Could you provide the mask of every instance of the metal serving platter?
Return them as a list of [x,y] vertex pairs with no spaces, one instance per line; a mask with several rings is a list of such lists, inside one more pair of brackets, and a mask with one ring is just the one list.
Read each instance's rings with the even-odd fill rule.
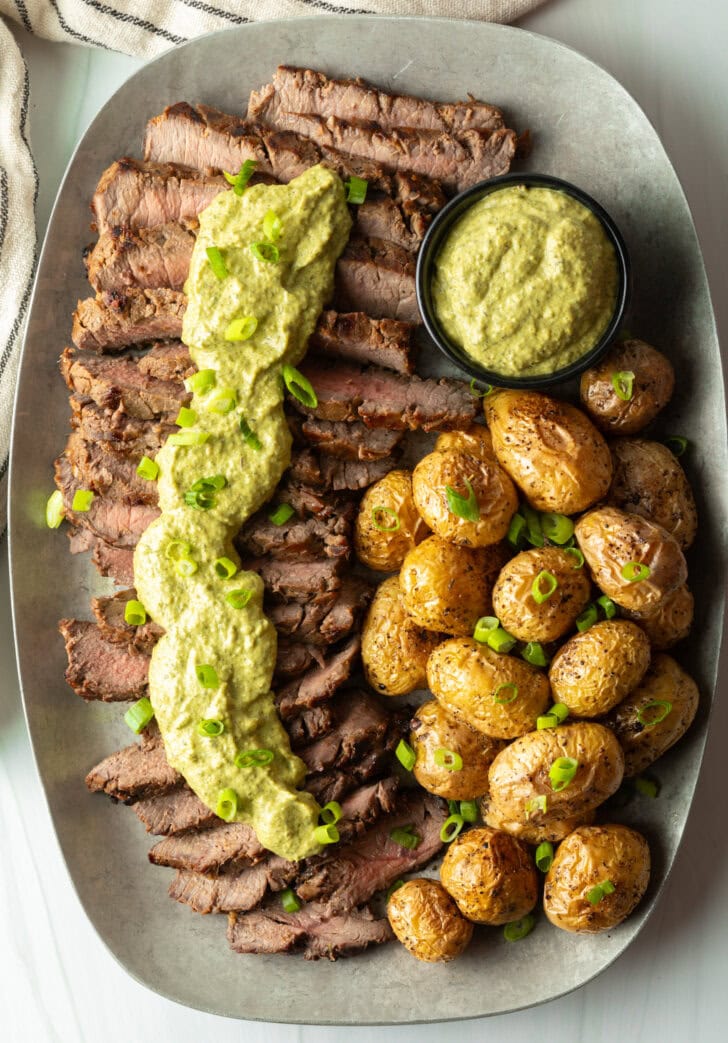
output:
[[[580,986],[608,966],[638,933],[658,898],[682,836],[701,763],[722,629],[728,470],[720,357],[703,263],[685,197],[657,135],[635,102],[603,69],[558,43],[521,30],[492,24],[343,16],[247,25],[193,42],[166,54],[137,72],[102,109],[74,154],[58,198],[44,245],[26,339],[17,400],[12,461],[11,544],[15,630],[27,719],[43,784],[67,866],[86,913],[115,958],[140,982],[182,1004],[227,1016],[295,1023],[366,1024],[445,1020],[499,1013],[536,1004]],[[517,129],[531,128],[535,147],[525,166],[573,181],[601,202],[621,227],[632,257],[635,285],[630,330],[668,351],[678,370],[677,393],[660,430],[686,434],[694,444],[686,463],[698,498],[702,535],[688,562],[698,607],[694,636],[678,655],[700,685],[703,705],[686,739],[660,763],[661,796],[616,813],[648,834],[655,864],[649,893],[632,919],[606,936],[575,938],[541,921],[526,942],[508,945],[499,930],[480,929],[466,956],[446,966],[420,964],[395,943],[347,961],[308,963],[297,957],[242,957],[231,953],[225,939],[226,917],[200,917],[165,896],[170,873],[147,864],[150,840],[131,811],[88,795],[83,780],[88,767],[130,740],[119,706],[82,703],[64,684],[65,655],[55,627],[60,616],[89,616],[89,596],[109,587],[83,557],[69,557],[64,534],[45,529],[42,509],[52,485],[52,461],[64,445],[68,421],[67,395],[55,362],[69,335],[75,299],[88,295],[80,252],[90,238],[88,205],[101,170],[124,153],[139,155],[145,120],[170,103],[186,98],[241,112],[250,89],[267,81],[279,62],[306,65],[337,75],[365,77],[384,87],[449,100],[472,94],[503,106]],[[431,370],[446,371],[434,352],[425,358]]]

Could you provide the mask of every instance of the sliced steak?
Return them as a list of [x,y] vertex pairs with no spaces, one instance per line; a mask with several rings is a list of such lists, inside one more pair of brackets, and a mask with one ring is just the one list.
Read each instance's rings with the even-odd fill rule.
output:
[[327,734],[310,745],[299,750],[298,754],[306,765],[309,774],[326,771],[332,768],[342,768],[353,761],[358,760],[372,748],[382,745],[389,729],[391,717],[372,695],[356,688],[338,694],[334,704],[334,718],[332,728]]
[[370,751],[360,761],[349,765],[344,769],[335,769],[309,776],[306,782],[306,788],[322,806],[332,800],[342,802],[345,797],[362,784],[381,778],[391,771],[392,761],[390,750],[385,746]]
[[291,480],[312,485],[318,485],[325,489],[335,491],[354,491],[365,488],[379,480],[397,465],[397,455],[394,450],[385,458],[370,460],[347,460],[325,454],[316,454],[309,449],[293,454],[291,466],[288,473]]
[[353,910],[345,915],[325,919],[320,910],[305,908],[295,913],[285,913],[278,904],[247,912],[230,914],[228,928],[228,940],[232,949],[239,953],[276,953],[301,951],[306,959],[326,958],[334,961],[339,956],[360,952],[372,944],[382,944],[394,937],[387,919],[376,919],[368,908]]
[[159,637],[164,633],[163,628],[151,620],[140,626],[132,626],[126,622],[124,613],[128,601],[136,599],[136,590],[127,588],[113,595],[93,598],[91,602],[91,608],[101,631],[105,639],[115,644],[129,645],[143,654],[150,654]]
[[[333,725],[334,719],[334,713],[332,708],[325,704],[304,711],[286,722],[286,727],[290,740],[292,748],[296,749],[309,743],[327,733]],[[279,648],[281,642],[279,637]]]
[[254,865],[241,868],[233,866],[222,869],[218,874],[208,876],[188,870],[178,870],[169,888],[170,897],[189,906],[193,911],[203,914],[228,912],[252,909],[262,901],[268,891],[279,891],[288,886],[295,876],[298,868],[296,863],[272,855]]
[[99,537],[93,537],[93,546],[92,561],[101,575],[112,578],[117,585],[128,586],[134,583],[133,558],[133,550],[111,546]]
[[159,342],[137,360],[141,372],[156,379],[167,381],[181,381],[193,373],[196,368],[190,357],[188,346],[178,340]]
[[131,287],[146,288],[164,287],[181,291],[188,274],[195,236],[175,221],[150,228],[115,227],[101,235],[85,258],[88,280],[95,291],[123,291]]
[[68,663],[65,674],[66,680],[76,693],[86,700],[99,700],[107,702],[126,701],[139,698],[146,693],[149,659],[129,647],[107,640],[96,623],[70,619],[64,619],[59,622],[59,630],[64,639]]
[[107,757],[89,771],[85,779],[86,785],[91,792],[102,792],[116,800],[127,803],[142,799],[149,795],[175,789],[181,785],[183,781],[180,775],[168,764],[161,740],[157,739],[146,745],[135,743]]
[[336,264],[336,303],[339,310],[364,312],[377,318],[388,318],[416,324],[421,321],[417,305],[415,283],[416,264],[414,255],[390,242],[375,238],[367,239],[356,236],[351,239]]
[[256,556],[271,555],[279,559],[311,560],[324,557],[348,559],[350,553],[350,521],[345,517],[322,518],[315,516],[302,519],[294,515],[282,525],[276,525],[269,518],[268,511],[264,510],[252,516],[242,529],[235,540],[242,553]]
[[129,455],[139,459],[145,455],[153,458],[171,433],[179,428],[170,420],[132,418],[120,408],[114,410],[104,409],[91,402],[85,402],[80,396],[72,395],[70,399],[72,409],[71,426],[84,439],[95,443],[107,453],[116,453],[124,456]]
[[405,208],[387,196],[368,198],[356,210],[356,232],[359,237],[372,237],[389,241],[406,251],[417,253],[431,220],[431,215],[422,210]]
[[336,358],[342,358],[365,364],[376,364],[404,374],[414,373],[414,345],[412,339],[413,325],[391,319],[374,319],[362,312],[344,313],[329,310],[323,312],[309,343],[312,348]]
[[307,643],[295,642],[279,638],[277,644],[277,649],[275,669],[275,681],[280,683],[303,674],[306,670],[314,664],[321,664],[323,660],[321,649],[315,645]]
[[[293,426],[299,439],[318,449],[322,450],[327,457],[354,462],[368,462],[381,460],[391,456],[403,438],[403,432],[384,429],[372,429],[359,422],[334,422],[311,417],[299,420],[295,417],[289,417],[289,426]],[[337,472],[336,466],[331,463],[331,467]],[[352,480],[347,476],[346,481]],[[336,480],[332,475],[332,482]]]
[[290,599],[301,602],[315,598],[318,594],[338,590],[341,585],[340,575],[343,563],[340,558],[325,558],[306,561],[299,561],[266,557],[244,559],[242,564],[244,569],[257,572],[263,581],[269,598]]
[[103,292],[96,297],[79,301],[73,317],[72,340],[78,348],[103,353],[116,352],[130,345],[166,338],[179,338],[187,299],[180,292],[169,289],[130,289],[120,292]]
[[183,384],[176,380],[161,379],[145,371],[141,362],[129,357],[114,358],[84,353],[66,347],[60,358],[61,373],[68,387],[82,400],[89,400],[102,409],[112,411],[119,410],[131,417],[149,420],[161,415],[168,415],[171,423],[181,407],[190,401],[191,395],[185,391]]
[[359,577],[345,576],[337,590],[323,592],[304,602],[290,600],[266,605],[266,613],[278,630],[279,635],[293,637],[297,640],[324,645],[333,644],[354,630],[371,598],[373,592],[371,586]]
[[133,806],[136,814],[149,833],[166,836],[209,827],[220,820],[185,784],[172,790],[153,793],[136,801]]
[[234,860],[260,861],[265,852],[251,827],[243,823],[221,822],[199,832],[168,836],[158,842],[149,852],[149,859],[153,864],[167,866],[178,869],[187,869],[204,873],[217,869]]
[[360,649],[360,638],[358,634],[348,640],[345,645],[330,656],[323,666],[316,666],[300,677],[280,689],[276,697],[276,703],[280,717],[285,720],[305,710],[324,702],[346,683],[353,672],[358,660]]
[[72,507],[75,492],[84,486],[74,477],[69,460],[64,455],[55,461],[55,482],[63,496],[66,517],[73,525],[87,529],[110,545],[131,550],[136,544],[141,534],[159,515],[159,510],[145,505],[131,504],[96,496],[86,512],[73,512]]
[[79,433],[72,433],[66,443],[65,454],[75,479],[81,488],[91,491],[110,500],[131,504],[143,504],[156,507],[158,500],[158,491],[155,482],[146,480],[136,473],[139,457],[128,456],[107,452],[99,443],[84,439]]
[[[407,378],[375,368],[362,369],[352,366],[330,367],[310,357],[301,363],[300,369],[312,383],[318,399],[318,406],[313,412],[317,417],[334,421],[362,420],[368,426],[401,429],[445,430],[465,427],[476,418],[477,401],[465,383],[448,380],[425,380],[416,376]],[[295,407],[297,402],[293,398],[290,403]]]

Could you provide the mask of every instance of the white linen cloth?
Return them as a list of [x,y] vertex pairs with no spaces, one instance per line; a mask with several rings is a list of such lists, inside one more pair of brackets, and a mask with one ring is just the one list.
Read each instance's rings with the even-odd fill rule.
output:
[[[0,0],[0,16],[16,21],[28,31],[49,39],[116,50],[149,59],[194,37],[253,21],[330,14],[365,14],[429,16],[511,22],[544,0],[334,0],[110,0]],[[29,80],[26,64],[12,34],[0,17],[0,536],[5,530],[8,458],[13,401],[18,362],[37,255],[34,214],[38,183],[28,131]]]

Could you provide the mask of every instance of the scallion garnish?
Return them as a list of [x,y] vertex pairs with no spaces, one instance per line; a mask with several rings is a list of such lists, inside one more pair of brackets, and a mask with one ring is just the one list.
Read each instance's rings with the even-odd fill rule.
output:
[[332,800],[322,807],[319,813],[320,818],[324,824],[335,824],[343,817],[343,811],[341,805],[336,801]]
[[410,850],[414,850],[419,846],[421,839],[418,835],[413,832],[414,826],[410,824],[403,827],[398,827],[390,831],[389,837],[397,844],[402,847]]
[[224,732],[225,728],[224,721],[217,719],[201,719],[197,725],[197,733],[204,737],[211,738],[219,736]]
[[585,562],[584,556],[581,550],[577,547],[564,548],[564,552],[574,558],[576,563],[571,567],[574,569],[579,569],[583,567]]
[[275,525],[279,527],[283,525],[293,517],[295,513],[294,509],[290,504],[282,503],[273,508],[268,514],[269,520]]
[[168,444],[176,446],[198,446],[204,444],[209,440],[210,436],[209,432],[186,430],[181,431],[170,434],[167,440]]
[[635,789],[642,795],[652,799],[654,799],[658,796],[660,789],[659,783],[655,779],[644,776],[638,776],[633,780]]
[[555,792],[559,792],[566,788],[573,780],[577,772],[580,763],[576,759],[569,757],[560,757],[554,760],[549,770],[549,774],[552,790]]
[[499,684],[494,691],[492,698],[495,703],[501,705],[508,705],[514,702],[518,696],[519,688],[517,684],[511,682]]
[[[384,533],[392,533],[400,530],[400,520],[398,514],[394,509],[384,506],[377,506],[372,509],[371,515],[373,524],[375,528]],[[378,515],[384,515],[392,520],[388,525],[378,520]]]
[[546,795],[541,795],[529,799],[525,804],[525,808],[526,818],[529,818],[532,813],[538,811],[545,813],[547,809],[547,799]]
[[175,420],[175,424],[181,428],[190,428],[198,421],[198,414],[194,410],[184,406],[182,406],[179,410],[178,414]]
[[393,893],[399,889],[404,886],[405,880],[399,879],[392,884],[387,891],[385,901],[388,903]]
[[516,513],[512,518],[508,528],[507,537],[508,542],[517,550],[521,548],[525,543],[527,526],[524,518],[520,513]]
[[184,380],[184,385],[187,391],[199,394],[203,394],[216,385],[216,372],[211,369],[203,369],[193,374]]
[[493,616],[486,616],[478,619],[473,632],[473,638],[480,643],[486,643],[490,633],[499,627],[499,620]]
[[526,537],[529,543],[535,547],[544,547],[544,537],[541,525],[541,515],[537,511],[526,504],[522,504],[520,510],[525,520],[527,528]]
[[196,677],[201,686],[206,689],[213,689],[219,687],[219,680],[216,670],[210,664],[198,664],[195,669]]
[[314,389],[309,380],[294,367],[287,364],[282,367],[282,375],[284,383],[289,393],[306,407],[310,409],[315,409],[318,404],[318,399]]
[[448,816],[440,830],[440,838],[443,843],[451,843],[460,833],[464,827],[465,821],[461,814],[456,813]]
[[457,772],[462,770],[463,766],[463,761],[461,756],[456,752],[449,749],[440,747],[434,751],[434,758],[435,764],[446,769],[448,772]]
[[295,913],[301,909],[301,903],[291,888],[287,888],[282,891],[280,897],[282,907],[286,913]]
[[254,432],[245,418],[241,417],[239,421],[239,427],[244,440],[253,450],[260,451],[262,447],[260,440]]
[[532,665],[540,667],[544,667],[548,665],[549,660],[542,645],[538,642],[528,642],[525,647],[521,650],[521,657],[527,662]]
[[45,516],[47,526],[52,529],[58,528],[61,524],[65,516],[65,508],[62,494],[59,490],[55,490],[47,500]]
[[175,569],[177,573],[186,578],[190,577],[198,571],[198,564],[194,559],[185,557],[175,561]]
[[250,249],[256,259],[262,262],[270,264],[276,264],[280,259],[280,253],[277,246],[272,243],[264,241],[250,243]]
[[689,440],[683,436],[670,436],[665,439],[663,444],[677,457],[683,456],[689,444]]
[[478,381],[477,378],[472,378],[469,385],[471,393],[477,397],[485,398],[492,394],[495,389],[494,385],[490,384],[490,383]]
[[623,579],[630,583],[639,582],[648,578],[651,574],[651,570],[648,566],[636,561],[629,561],[621,568],[620,573]]
[[549,599],[554,594],[558,587],[558,580],[553,574],[547,570],[541,570],[533,581],[531,588],[531,594],[535,602],[540,605]]
[[252,316],[244,316],[233,320],[228,324],[224,332],[224,339],[233,342],[245,341],[251,338],[257,329],[258,321],[256,317]]
[[407,771],[412,771],[416,761],[416,754],[413,748],[404,740],[400,740],[396,748],[395,753],[398,760]]
[[263,231],[266,238],[269,242],[274,243],[279,239],[282,229],[282,224],[279,217],[273,209],[269,209],[266,213],[263,220]]
[[565,721],[569,715],[568,707],[562,703],[555,703],[546,714],[537,718],[537,730],[549,729],[557,727]]
[[167,545],[165,549],[165,556],[171,560],[177,560],[190,557],[192,550],[191,545],[181,540],[172,540]]
[[456,491],[453,487],[446,485],[446,498],[449,511],[453,514],[467,521],[476,522],[480,519],[480,509],[475,492],[470,481],[466,478],[464,482],[468,494],[467,497]]
[[214,560],[213,567],[216,575],[222,579],[231,579],[238,571],[236,564],[230,558],[224,556]]
[[234,608],[239,610],[245,607],[249,603],[253,592],[249,589],[241,588],[229,592],[225,596],[225,601]]
[[234,193],[241,197],[255,169],[257,161],[250,159],[244,161],[238,173],[234,175],[228,172],[223,170],[223,175],[228,183],[232,186]]
[[206,253],[211,269],[218,280],[223,280],[228,277],[229,272],[222,254],[218,247],[212,246],[206,248]]
[[138,600],[131,599],[125,603],[124,618],[126,623],[131,626],[141,626],[145,624],[147,620],[147,614],[144,605]]
[[470,823],[476,822],[478,818],[478,803],[474,800],[465,800],[460,802],[459,807],[459,812],[465,822]]
[[485,643],[495,651],[504,654],[509,652],[517,643],[517,639],[501,627],[496,617],[486,616],[479,619],[476,623],[472,637],[481,644]]
[[612,893],[616,890],[615,885],[609,880],[605,880],[589,890],[586,895],[587,901],[592,905],[597,905],[608,895]]
[[566,544],[574,534],[574,524],[572,520],[565,515],[557,513],[547,512],[541,515],[541,527],[544,536],[553,543],[560,545]]
[[136,734],[140,734],[146,727],[154,717],[154,712],[150,700],[146,697],[142,697],[129,708],[124,715],[125,722],[132,731]]
[[340,840],[340,834],[335,824],[329,823],[326,824],[317,826],[314,830],[314,838],[316,842],[322,845],[326,845],[336,843]]
[[543,873],[547,873],[552,864],[554,856],[554,849],[552,843],[546,841],[539,844],[535,853],[535,863],[538,869]]
[[83,513],[88,512],[95,497],[94,491],[79,489],[74,492],[71,508],[73,512]]
[[264,767],[271,763],[275,756],[274,751],[266,748],[259,748],[239,752],[235,759],[235,765],[239,768]]
[[596,599],[596,603],[602,610],[606,619],[611,619],[615,617],[617,612],[617,608],[614,602],[606,595],[602,595]]
[[505,925],[503,933],[505,940],[509,942],[515,942],[521,940],[531,933],[535,925],[535,918],[530,913],[520,919],[509,923]]
[[237,405],[237,397],[234,388],[221,388],[207,399],[205,405],[206,409],[218,415],[225,415],[234,410]]
[[217,492],[226,487],[227,481],[223,475],[215,475],[206,477],[197,480],[184,495],[184,501],[190,507],[201,510],[208,510],[215,506]]
[[226,788],[219,791],[216,806],[216,812],[217,816],[226,821],[230,821],[234,819],[237,813],[238,807],[238,796],[235,790],[231,788]]
[[159,474],[159,465],[153,460],[143,455],[135,471],[139,476],[148,481],[153,481],[157,479]]
[[368,181],[359,177],[352,175],[345,183],[347,194],[346,198],[347,202],[355,205],[359,205],[363,204],[366,198],[368,186]]
[[[653,700],[646,703],[638,710],[636,715],[638,722],[646,728],[650,728],[662,722],[671,712],[673,708],[672,702],[665,700]],[[649,713],[646,718],[645,713],[653,710],[657,711],[654,713]]]
[[575,624],[578,631],[583,633],[598,621],[598,611],[595,603],[590,603],[576,619]]
[[565,703],[560,702],[554,704],[550,709],[549,713],[556,717],[559,723],[563,723],[569,716],[569,710]]
[[633,371],[618,371],[611,374],[611,382],[615,392],[620,399],[624,401],[630,401],[633,396],[633,387],[635,376]]

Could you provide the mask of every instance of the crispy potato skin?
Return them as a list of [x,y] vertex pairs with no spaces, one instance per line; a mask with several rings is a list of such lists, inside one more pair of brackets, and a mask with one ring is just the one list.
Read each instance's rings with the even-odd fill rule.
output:
[[[626,919],[639,903],[647,888],[650,875],[650,851],[646,840],[640,833],[622,825],[580,826],[560,844],[551,867],[546,875],[544,890],[544,911],[552,924],[567,931],[579,933],[597,933],[614,927]],[[615,890],[593,906],[586,897],[591,889],[607,880],[614,884]]]
[[468,548],[454,545],[436,536],[430,536],[407,554],[400,573],[400,586],[403,594],[405,608],[419,626],[436,632],[460,635],[471,635],[479,617],[490,613],[492,606],[491,594],[495,579],[507,556],[507,552],[500,544],[482,548]]
[[[505,538],[510,522],[518,507],[518,498],[513,482],[493,457],[475,456],[457,447],[433,452],[423,457],[414,469],[412,481],[415,505],[427,526],[443,539],[468,547],[481,547],[496,543]],[[447,486],[467,497],[468,493],[466,481],[470,483],[478,504],[479,516],[477,522],[463,519],[450,511],[447,500]]]
[[[580,394],[582,403],[595,423],[606,433],[627,435],[636,433],[650,423],[671,398],[674,387],[674,370],[669,360],[656,349],[643,341],[634,339],[614,345],[597,365],[585,371],[581,377]],[[617,372],[633,372],[635,376],[632,397],[627,401],[620,400],[612,383],[612,375]]]
[[[641,773],[678,741],[691,725],[698,708],[699,696],[697,685],[672,657],[659,652],[654,658],[641,684],[611,712],[604,722],[613,730],[625,753],[625,776],[632,776]],[[646,705],[656,701],[670,702],[673,707],[663,721],[649,726],[642,725],[637,716],[641,710],[648,721],[653,715]]]
[[639,624],[646,634],[654,651],[665,651],[688,635],[692,625],[694,609],[694,598],[687,585],[683,584],[660,602],[656,610],[648,614],[628,613],[629,617]]
[[[488,785],[488,770],[495,756],[503,747],[503,743],[482,734],[448,713],[437,701],[433,700],[419,706],[411,722],[411,742],[417,758],[413,771],[415,777],[423,788],[446,799],[463,800],[474,798],[486,793]],[[435,762],[435,753],[437,749],[448,749],[460,755],[464,766],[458,771],[451,771]]]
[[364,622],[362,630],[362,659],[367,682],[380,694],[394,696],[406,694],[425,685],[427,659],[439,642],[439,636],[420,628],[406,612],[397,575],[385,580],[379,585]]
[[594,810],[578,817],[559,820],[549,819],[547,815],[540,823],[520,820],[512,820],[490,796],[484,796],[480,802],[481,815],[485,824],[498,830],[508,833],[529,844],[537,845],[544,841],[557,842],[562,840],[580,825],[591,823],[595,816]]
[[613,479],[608,495],[608,501],[621,509],[647,518],[663,528],[673,536],[684,550],[693,543],[697,528],[697,513],[693,494],[687,478],[678,460],[668,448],[660,443],[641,439],[620,438],[610,444],[614,468]]
[[[648,613],[657,609],[664,598],[687,580],[687,567],[683,553],[677,541],[661,527],[639,515],[630,514],[615,507],[608,506],[592,510],[580,518],[575,527],[575,535],[597,585],[618,604],[629,611]],[[622,577],[621,570],[629,562],[637,562],[651,569],[649,578],[635,582],[629,582]]]
[[500,925],[523,917],[534,908],[538,895],[538,875],[528,848],[514,837],[488,827],[469,829],[450,844],[441,867],[441,880],[445,889],[454,899],[460,912],[471,921],[491,925]]
[[[624,771],[624,754],[615,734],[601,723],[582,721],[552,729],[534,731],[515,740],[496,756],[489,771],[489,792],[492,800],[507,820],[540,826],[543,822],[579,817],[593,810],[615,792],[621,783]],[[553,791],[549,774],[553,762],[560,757],[574,758],[578,763],[576,774],[567,787],[559,791]],[[546,797],[546,808],[526,807],[533,799]]]
[[[543,547],[523,551],[510,560],[502,569],[493,589],[493,602],[494,610],[503,627],[520,640],[527,641],[549,642],[560,638],[573,628],[576,619],[589,601],[591,589],[589,580],[583,568],[575,568],[575,558],[557,547]],[[542,570],[550,572],[558,580],[558,587],[548,599],[539,605],[533,597],[532,588],[535,579]]]
[[453,449],[458,449],[480,459],[496,460],[493,448],[492,437],[487,427],[480,424],[474,424],[464,429],[443,432],[439,434],[435,444],[435,451],[442,452]]
[[[550,702],[550,686],[545,673],[516,657],[497,653],[469,637],[451,639],[440,644],[431,654],[427,664],[427,684],[440,704],[447,710],[482,733],[496,739],[512,739],[531,731],[536,727],[537,717],[545,711]],[[498,703],[494,697],[499,685],[517,684],[516,698],[509,702]],[[501,698],[511,698],[513,689],[503,691]]]
[[550,398],[540,393],[503,390],[489,395],[484,401],[484,412],[492,435],[494,451],[501,465],[521,489],[536,510],[569,514],[583,511],[604,497],[611,483],[612,465],[608,448],[603,438],[584,413],[570,404]]
[[[428,535],[427,526],[418,513],[413,500],[411,471],[401,469],[390,472],[367,490],[361,501],[355,525],[354,542],[356,555],[362,563],[378,571],[391,572],[399,569],[407,553]],[[374,525],[373,510],[377,507],[384,507],[394,511],[399,519],[399,528],[394,532],[383,532]],[[391,515],[380,515],[380,524],[388,526],[395,523]]]
[[640,683],[650,663],[650,644],[646,634],[636,624],[623,619],[612,619],[597,623],[584,632],[574,635],[557,652],[550,665],[549,677],[555,702],[564,702],[573,717],[593,717],[605,714],[621,701]]
[[437,881],[425,878],[417,878],[408,881],[392,894],[387,905],[387,913],[390,924],[397,938],[414,957],[425,962],[450,962],[462,953],[470,942],[474,925],[461,914],[456,904],[441,884]]

